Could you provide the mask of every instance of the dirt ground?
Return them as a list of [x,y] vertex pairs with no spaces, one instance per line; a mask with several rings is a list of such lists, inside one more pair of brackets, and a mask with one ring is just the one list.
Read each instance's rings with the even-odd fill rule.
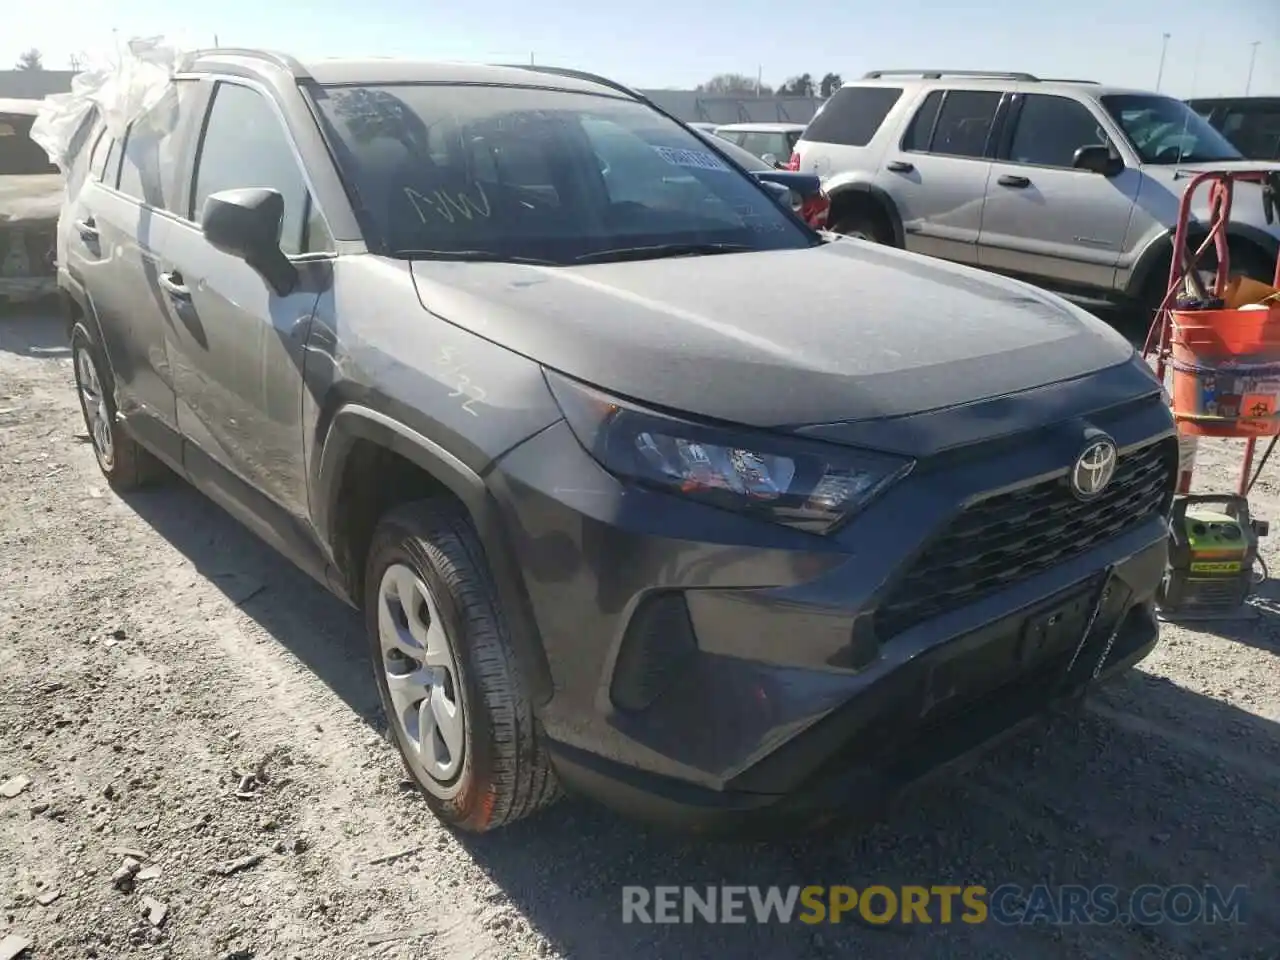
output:
[[[29,957],[316,958],[849,958],[1280,958],[1280,603],[1254,621],[1195,630],[1166,626],[1162,644],[1138,671],[1096,694],[1082,714],[1056,717],[1000,747],[972,771],[948,777],[908,797],[888,821],[866,831],[784,844],[705,844],[647,831],[583,802],[565,802],[533,821],[481,839],[459,838],[438,826],[406,784],[384,731],[357,617],[209,502],[181,483],[121,499],[101,480],[77,409],[61,326],[55,319],[0,318],[0,783],[30,779],[17,796],[0,796],[0,957],[8,934],[30,939]],[[1246,924],[1226,926],[896,926],[622,925],[623,884],[748,884],[1138,884],[1248,885]],[[1202,450],[1198,476],[1203,487],[1231,488],[1238,450],[1222,445]],[[1280,461],[1254,489],[1257,514],[1280,522]],[[1265,550],[1279,576],[1278,535]]]

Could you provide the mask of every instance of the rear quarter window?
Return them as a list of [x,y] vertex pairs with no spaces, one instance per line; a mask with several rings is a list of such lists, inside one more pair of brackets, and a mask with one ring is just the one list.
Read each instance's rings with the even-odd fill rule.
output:
[[836,92],[808,126],[801,139],[807,141],[862,147],[870,143],[890,111],[902,95],[902,89],[891,87],[844,87]]

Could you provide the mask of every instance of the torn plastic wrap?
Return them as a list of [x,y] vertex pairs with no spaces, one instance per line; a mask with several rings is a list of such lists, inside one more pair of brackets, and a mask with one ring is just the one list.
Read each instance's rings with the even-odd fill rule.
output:
[[88,134],[90,119],[95,115],[102,117],[109,135],[121,139],[131,123],[142,115],[162,107],[170,90],[172,77],[189,63],[192,55],[165,44],[161,37],[130,40],[120,62],[100,65],[79,73],[72,79],[72,92],[45,97],[30,134],[65,175]]

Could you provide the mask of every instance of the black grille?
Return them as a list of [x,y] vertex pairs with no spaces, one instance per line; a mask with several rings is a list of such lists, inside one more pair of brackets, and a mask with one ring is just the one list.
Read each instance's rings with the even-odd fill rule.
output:
[[973,602],[991,592],[1053,567],[1143,522],[1164,508],[1174,487],[1177,458],[1177,441],[1170,438],[1123,454],[1111,483],[1099,498],[1085,503],[1072,496],[1067,475],[978,501],[961,513],[944,533],[927,546],[880,607],[876,615],[876,632],[882,640],[953,608]]

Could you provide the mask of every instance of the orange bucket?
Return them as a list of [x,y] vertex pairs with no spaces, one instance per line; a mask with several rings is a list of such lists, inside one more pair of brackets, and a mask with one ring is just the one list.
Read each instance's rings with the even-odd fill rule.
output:
[[1280,305],[1262,309],[1229,309],[1173,312],[1172,362],[1173,376],[1173,413],[1182,434],[1216,437],[1254,437],[1280,434]]

